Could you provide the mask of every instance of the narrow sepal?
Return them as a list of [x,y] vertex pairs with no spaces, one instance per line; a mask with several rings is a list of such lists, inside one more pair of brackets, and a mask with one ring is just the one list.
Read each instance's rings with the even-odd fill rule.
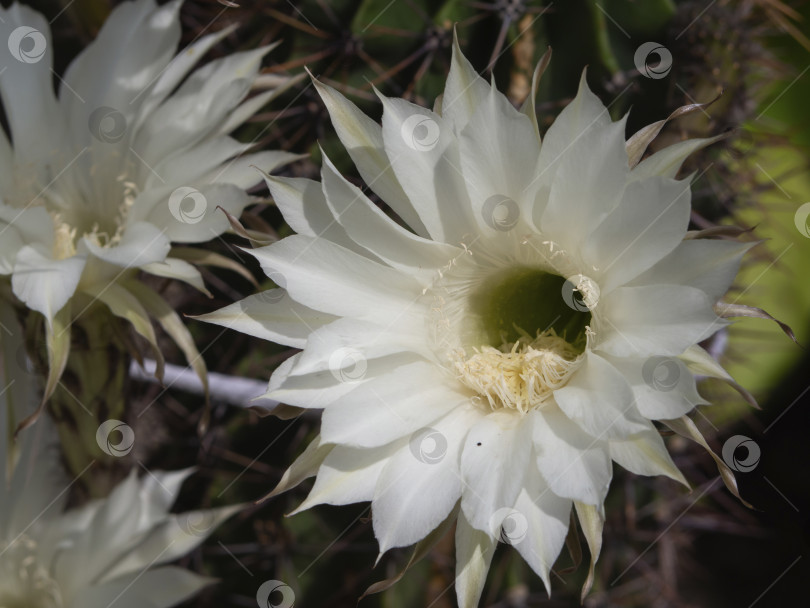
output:
[[584,602],[593,585],[595,578],[595,566],[601,552],[602,544],[602,534],[605,520],[603,507],[598,507],[577,502],[574,502],[577,515],[584,535],[588,544],[591,556],[588,575],[582,589],[581,596],[581,601]]
[[686,416],[672,420],[662,420],[661,422],[680,435],[697,443],[707,450],[715,462],[718,468],[721,477],[728,490],[742,502],[746,507],[753,508],[753,506],[741,497],[735,476],[729,466],[723,461],[722,457],[715,453],[711,448],[703,435],[692,420]]

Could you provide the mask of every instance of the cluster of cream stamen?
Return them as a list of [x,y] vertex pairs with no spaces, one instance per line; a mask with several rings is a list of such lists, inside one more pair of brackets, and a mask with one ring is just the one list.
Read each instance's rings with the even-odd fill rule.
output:
[[572,372],[578,367],[581,360],[581,353],[552,329],[538,334],[534,339],[527,335],[512,343],[506,343],[498,349],[488,345],[473,349],[473,353],[470,357],[462,350],[455,352],[454,365],[461,381],[487,400],[491,409],[512,409],[524,413],[542,406],[548,402],[555,390],[564,386]]
[[60,608],[63,604],[58,584],[50,577],[46,569],[41,566],[36,560],[37,543],[26,535],[22,535],[9,545],[0,544],[0,555],[4,555],[0,562],[0,606],[12,608],[18,607],[31,608]]
[[53,250],[54,259],[61,260],[73,257],[76,253],[75,243],[77,234],[77,229],[62,221],[58,214],[54,214],[53,218],[55,227],[54,231]]
[[54,224],[54,231],[53,252],[54,258],[60,260],[72,257],[77,254],[76,245],[77,236],[87,237],[100,247],[113,247],[121,241],[125,228],[125,221],[131,207],[137,195],[137,184],[120,178],[117,180],[123,184],[123,199],[118,208],[115,231],[111,234],[101,229],[98,223],[94,223],[90,231],[80,235],[77,228],[65,221],[61,213],[51,212]]
[[581,274],[568,278],[575,285],[574,290],[578,292],[581,296],[582,303],[586,306],[588,310],[593,311],[599,303],[600,295],[600,290],[598,285],[593,279]]

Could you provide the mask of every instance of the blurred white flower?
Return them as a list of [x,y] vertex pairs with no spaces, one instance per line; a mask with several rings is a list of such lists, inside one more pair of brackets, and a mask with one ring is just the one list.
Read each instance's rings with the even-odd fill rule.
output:
[[[159,6],[152,0],[124,2],[114,9],[94,41],[75,58],[59,81],[58,95],[54,93],[53,50],[48,22],[42,15],[19,3],[0,10],[0,95],[10,137],[0,130],[0,275],[11,275],[12,292],[29,308],[43,314],[51,331],[57,314],[62,313],[60,327],[70,323],[70,301],[77,292],[85,296],[80,312],[86,309],[86,302],[98,300],[131,323],[148,341],[154,342],[147,320],[150,313],[163,321],[173,312],[143,286],[128,286],[138,269],[159,276],[180,279],[205,292],[200,273],[189,261],[206,261],[187,248],[171,250],[171,243],[205,242],[224,232],[229,224],[218,206],[237,216],[251,200],[245,190],[262,181],[254,166],[269,171],[298,157],[278,150],[246,154],[251,148],[228,135],[295,80],[259,76],[261,58],[275,45],[216,59],[193,71],[199,60],[234,28],[203,36],[176,56],[181,31],[178,0]],[[248,98],[252,89],[272,87]]]
[[21,434],[18,445],[10,446],[15,414],[32,406],[36,397],[30,378],[10,374],[15,362],[9,359],[15,338],[4,338],[0,356],[0,543],[0,606],[7,608],[153,608],[173,606],[189,598],[214,580],[176,566],[166,565],[193,550],[224,520],[241,507],[237,506],[173,514],[169,511],[191,470],[146,473],[140,480],[135,470],[104,499],[92,501],[78,508],[65,509],[72,482],[62,471],[56,431],[47,415],[35,427]]
[[[253,296],[204,317],[209,321],[302,350],[275,370],[266,396],[297,407],[323,409],[321,435],[286,473],[274,495],[317,473],[313,490],[298,510],[317,505],[371,501],[374,530],[382,551],[419,542],[444,522],[456,519],[457,597],[461,607],[476,607],[497,542],[512,543],[549,589],[549,572],[563,546],[574,506],[592,552],[589,588],[601,544],[604,499],[611,481],[613,461],[640,475],[664,475],[684,483],[652,419],[706,444],[685,414],[702,402],[692,372],[729,378],[697,344],[727,324],[712,308],[728,288],[749,245],[689,236],[690,181],[674,179],[685,157],[714,140],[684,141],[638,161],[664,121],[625,141],[625,119],[615,122],[582,77],[579,92],[540,140],[532,98],[519,111],[473,70],[456,45],[445,90],[434,111],[380,95],[384,108],[381,128],[335,90],[315,81],[338,134],[369,187],[413,230],[403,229],[324,159],[321,184],[305,179],[267,178],[274,200],[297,235],[251,252],[282,290]],[[736,493],[726,467],[723,475]]]

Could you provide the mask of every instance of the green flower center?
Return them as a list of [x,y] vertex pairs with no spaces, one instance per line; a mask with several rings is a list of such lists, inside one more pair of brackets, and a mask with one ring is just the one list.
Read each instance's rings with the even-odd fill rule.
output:
[[582,361],[587,344],[591,314],[589,303],[594,307],[598,298],[598,287],[586,277],[579,276],[568,281],[561,276],[531,267],[520,267],[492,276],[473,291],[469,299],[469,311],[478,324],[479,343],[452,351],[450,358],[459,380],[477,393],[482,404],[486,403],[492,410],[513,410],[524,414],[531,410],[544,407],[553,397],[554,391],[564,386]]
[[579,353],[584,351],[586,343],[586,327],[591,323],[591,313],[576,286],[561,276],[533,268],[518,268],[484,282],[478,290],[471,295],[471,311],[479,317],[486,344],[497,348],[514,343],[529,336],[531,338],[551,331],[567,342]]

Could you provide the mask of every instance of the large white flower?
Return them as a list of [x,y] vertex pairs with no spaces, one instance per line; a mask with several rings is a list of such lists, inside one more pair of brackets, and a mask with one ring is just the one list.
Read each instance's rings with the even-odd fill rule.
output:
[[499,91],[478,76],[456,46],[445,90],[434,111],[380,95],[384,108],[381,128],[336,91],[316,82],[340,138],[369,186],[411,230],[386,215],[325,158],[321,184],[306,179],[267,178],[274,198],[296,235],[252,252],[270,277],[284,289],[258,294],[206,317],[210,321],[303,350],[275,370],[266,396],[300,408],[323,408],[321,435],[286,473],[275,494],[317,473],[315,484],[299,511],[317,504],[372,503],[373,526],[381,551],[417,543],[443,522],[456,518],[457,590],[460,606],[476,606],[498,540],[512,543],[549,588],[549,572],[564,543],[574,505],[592,552],[591,576],[600,548],[604,501],[615,462],[640,475],[665,475],[684,483],[652,421],[660,419],[680,433],[706,444],[685,414],[702,402],[692,372],[728,377],[697,344],[726,324],[712,308],[729,287],[748,244],[689,236],[690,181],[674,179],[685,156],[712,140],[685,141],[638,161],[664,120],[625,141],[625,119],[616,122],[582,79],[577,97],[562,111],[541,142],[532,99],[518,112]]
[[[146,313],[165,319],[170,312],[141,288],[125,285],[139,269],[155,275],[180,279],[205,291],[199,271],[189,262],[215,259],[186,248],[171,250],[171,243],[206,242],[227,229],[228,221],[217,205],[237,216],[251,199],[244,190],[261,181],[252,165],[268,171],[297,157],[279,150],[245,154],[251,147],[228,135],[293,81],[259,76],[260,62],[272,46],[224,57],[192,71],[201,58],[234,28],[203,36],[176,56],[181,31],[178,0],[159,6],[152,0],[138,0],[117,6],[93,42],[82,51],[59,80],[59,93],[54,95],[51,36],[45,17],[19,3],[0,10],[0,94],[11,137],[0,131],[0,275],[11,275],[12,292],[29,308],[44,314],[50,329],[58,312],[64,313],[59,325],[69,324],[71,298],[79,292],[110,307],[113,313],[132,321],[145,338],[154,343]],[[268,89],[248,98],[248,93],[259,88]]]
[[[168,513],[191,470],[146,473],[140,480],[135,470],[104,499],[92,501],[79,508],[65,509],[72,483],[61,470],[57,436],[50,420],[45,416],[40,424],[20,435],[19,444],[13,446],[10,437],[15,425],[15,416],[30,408],[37,398],[30,378],[9,373],[15,368],[15,351],[21,346],[18,327],[11,336],[4,336],[0,348],[0,519],[0,607],[9,608],[159,608],[177,605],[214,581],[177,566],[167,565],[197,547],[221,522],[241,507],[237,506],[172,514]],[[0,301],[0,316],[8,323],[8,307]]]

